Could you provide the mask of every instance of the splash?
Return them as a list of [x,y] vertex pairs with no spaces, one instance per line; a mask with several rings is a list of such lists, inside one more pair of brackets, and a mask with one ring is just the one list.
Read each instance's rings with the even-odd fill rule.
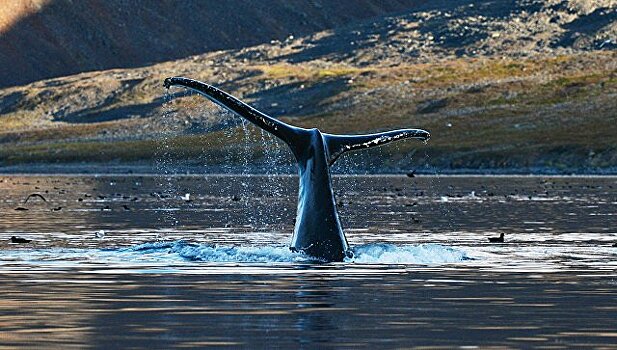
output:
[[459,249],[437,244],[403,245],[383,244],[369,244],[354,247],[354,257],[348,260],[349,262],[375,264],[415,264],[428,265],[453,263],[470,260],[465,251]]
[[[226,246],[190,243],[181,240],[177,241],[162,241],[145,243],[129,247],[100,249],[61,248],[39,249],[19,249],[5,250],[0,258],[0,268],[4,265],[44,266],[73,267],[88,265],[104,265],[108,267],[152,266],[175,266],[216,263],[269,264],[321,263],[320,261],[300,253],[293,253],[287,246],[279,245],[255,246]],[[362,264],[385,264],[436,265],[454,263],[469,260],[465,251],[459,249],[437,244],[403,245],[385,244],[368,244],[354,247],[354,257],[344,260],[345,265]]]
[[181,259],[185,261],[218,262],[268,263],[285,262],[306,262],[312,260],[303,255],[291,252],[287,246],[235,247],[214,245],[194,244],[188,243],[184,241],[176,241],[172,242],[162,242],[146,243],[120,250],[124,253],[134,252],[144,255],[160,256],[161,252],[167,255],[173,260]]
[[[305,255],[292,252],[285,246],[237,247],[192,244],[182,241],[166,242],[147,243],[122,250],[124,251],[139,252],[143,254],[158,254],[162,253],[171,254],[188,261],[219,262],[270,263],[285,262],[289,263],[315,261]],[[420,264],[425,265],[454,263],[469,260],[466,253],[462,250],[437,244],[405,245],[381,244],[369,244],[354,247],[354,257],[346,259],[346,263],[389,264]]]

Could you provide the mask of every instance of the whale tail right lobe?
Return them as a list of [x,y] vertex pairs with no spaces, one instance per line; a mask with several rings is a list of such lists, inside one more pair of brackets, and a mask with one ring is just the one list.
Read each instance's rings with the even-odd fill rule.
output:
[[328,153],[328,162],[330,167],[344,152],[355,151],[380,146],[395,141],[407,138],[412,138],[426,141],[431,137],[427,131],[419,129],[400,129],[379,133],[360,135],[346,135],[324,134],[324,137]]

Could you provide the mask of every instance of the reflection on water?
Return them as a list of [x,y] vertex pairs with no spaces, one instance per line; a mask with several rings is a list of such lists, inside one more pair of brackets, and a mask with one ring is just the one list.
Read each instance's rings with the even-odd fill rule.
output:
[[[70,177],[0,176],[0,346],[64,347],[157,347],[331,347],[354,348],[473,345],[512,347],[613,347],[617,339],[617,248],[610,246],[617,241],[617,178],[467,177],[405,177],[383,176],[339,177],[334,180],[339,208],[350,243],[357,253],[349,262],[322,265],[286,250],[293,226],[297,180],[293,177],[246,177],[222,176],[161,178],[144,176]],[[486,237],[506,233],[506,244],[488,244]],[[31,244],[8,244],[12,235],[33,239]],[[291,190],[271,191],[270,182]],[[36,192],[47,201],[38,198],[24,199]]]
[[295,275],[291,272],[270,275],[248,274],[235,275],[229,268],[216,274],[97,274],[87,270],[2,276],[3,298],[0,307],[3,345],[71,345],[92,344],[100,348],[129,347],[153,347],[223,345],[243,345],[253,347],[297,347],[303,345],[312,348],[323,346],[349,347],[454,345],[515,346],[524,342],[527,346],[596,347],[615,345],[615,279],[600,276],[559,273],[523,275],[519,273],[476,273],[469,269],[447,269],[403,268],[396,273],[376,270],[346,275],[343,271],[322,273],[318,267],[309,273]]

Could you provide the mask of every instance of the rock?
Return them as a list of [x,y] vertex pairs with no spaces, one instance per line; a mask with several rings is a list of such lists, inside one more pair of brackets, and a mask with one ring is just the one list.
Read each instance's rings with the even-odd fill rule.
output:
[[416,108],[416,112],[420,114],[427,114],[436,112],[447,106],[447,99],[445,98],[441,98],[443,99],[439,99],[427,100],[418,104]]

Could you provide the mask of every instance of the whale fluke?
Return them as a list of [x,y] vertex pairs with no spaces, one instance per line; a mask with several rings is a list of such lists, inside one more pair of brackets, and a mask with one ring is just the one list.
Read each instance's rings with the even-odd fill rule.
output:
[[182,86],[196,91],[217,104],[231,111],[284,141],[291,149],[297,161],[299,176],[299,193],[296,223],[290,249],[327,261],[341,261],[351,253],[338,216],[331,182],[330,167],[343,153],[383,145],[393,141],[409,138],[428,140],[430,135],[427,131],[419,129],[404,129],[364,135],[339,135],[323,133],[316,128],[308,129],[292,126],[265,114],[223,91],[204,83],[192,79],[180,77],[165,78],[164,86],[168,88],[175,85]]
[[199,81],[182,77],[165,78],[164,85],[167,88],[176,85],[191,89],[199,93],[218,105],[228,110],[245,119],[282,140],[293,148],[294,144],[293,140],[302,128],[295,127],[282,122],[261,112],[245,103],[233,96],[217,88]]
[[332,165],[344,152],[359,150],[384,145],[391,142],[407,138],[413,138],[426,141],[431,137],[427,131],[418,129],[401,129],[386,132],[362,135],[346,135],[324,134],[328,148],[329,164]]

